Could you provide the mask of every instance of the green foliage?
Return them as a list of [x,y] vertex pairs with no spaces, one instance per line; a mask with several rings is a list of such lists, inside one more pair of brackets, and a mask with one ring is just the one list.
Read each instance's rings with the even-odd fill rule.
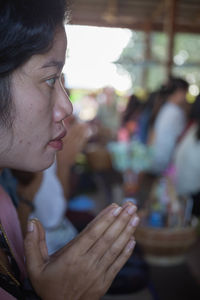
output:
[[166,34],[162,33],[152,33],[151,36],[151,46],[152,58],[162,62],[165,62],[167,57],[167,38]]
[[[151,58],[149,61],[145,61],[145,32],[137,32],[133,31],[131,38],[127,46],[123,50],[119,58],[116,62],[117,66],[128,72],[131,78],[132,82],[134,88],[141,87],[142,89],[142,81],[143,73],[146,69],[148,75],[146,85],[149,90],[154,90],[159,87],[165,81],[166,75],[166,69],[168,41],[166,34],[156,32],[151,33]],[[200,48],[200,35],[192,34],[176,34],[175,37],[174,60],[174,66],[171,72],[176,76],[180,76],[187,79],[189,83],[194,84],[194,83],[200,86],[200,74],[199,70],[200,66],[199,58]]]
[[199,61],[200,45],[200,35],[194,34],[177,34],[176,36],[175,43],[175,47],[174,51],[175,55],[176,55],[182,51],[185,51],[188,55],[188,57],[185,62],[195,62]]

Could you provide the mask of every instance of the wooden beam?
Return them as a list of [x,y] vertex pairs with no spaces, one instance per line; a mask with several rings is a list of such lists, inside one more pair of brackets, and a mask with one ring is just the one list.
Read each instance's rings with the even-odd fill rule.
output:
[[173,61],[174,45],[175,28],[176,20],[177,6],[178,0],[166,0],[166,22],[165,24],[166,32],[168,36],[168,50],[166,66],[166,74],[167,78],[169,78],[172,72]]
[[200,22],[200,11],[198,11],[195,15],[194,19],[193,20],[194,23],[199,24]]
[[149,21],[152,23],[164,12],[165,6],[165,0],[161,0],[155,9]]
[[[75,14],[71,16],[70,24],[83,25],[95,26],[106,27],[111,27],[128,28],[133,30],[137,30],[144,31],[145,25],[143,25],[147,23],[145,20],[140,22],[132,20],[132,22],[128,21],[129,22],[125,22],[123,19],[124,22],[120,22],[117,20],[113,23],[111,24],[101,19],[97,18],[96,14],[92,16],[90,15],[84,14]],[[175,24],[175,32],[178,33],[189,33],[200,34],[200,24]],[[156,23],[152,23],[152,31],[164,32],[163,31],[163,23],[159,22],[154,22]]]
[[105,10],[102,15],[102,18],[107,22],[113,24],[111,23],[115,23],[118,16],[118,0],[107,0],[107,4],[105,6]]
[[[145,51],[144,56],[145,62],[151,61],[151,36],[152,28],[150,23],[149,22],[149,26],[146,27],[145,34]],[[147,64],[146,64],[143,69],[142,78],[142,85],[144,90],[147,90],[148,88],[147,84],[148,82],[149,69],[149,65]]]

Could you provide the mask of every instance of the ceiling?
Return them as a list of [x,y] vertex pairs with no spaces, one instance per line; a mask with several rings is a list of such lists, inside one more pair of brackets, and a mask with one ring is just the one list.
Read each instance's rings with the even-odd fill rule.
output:
[[138,30],[147,30],[147,28],[154,30],[164,31],[168,20],[170,20],[170,5],[173,5],[172,1],[177,1],[175,28],[175,32],[181,32],[200,33],[200,0],[72,0],[71,7],[71,24],[88,25],[112,27],[117,27],[128,28]]

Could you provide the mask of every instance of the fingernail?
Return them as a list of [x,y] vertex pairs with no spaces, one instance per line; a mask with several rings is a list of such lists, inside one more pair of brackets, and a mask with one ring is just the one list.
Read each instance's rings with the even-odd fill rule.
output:
[[112,211],[113,216],[114,215],[115,216],[119,215],[122,209],[121,207],[118,207],[116,208]]
[[117,203],[113,203],[115,202],[111,203],[110,207],[118,207]]
[[127,253],[128,252],[132,250],[135,246],[136,242],[135,240],[132,240],[128,243],[127,247],[126,251],[127,249]]
[[28,221],[27,230],[29,232],[33,232],[34,231],[34,227],[35,225],[33,221]]
[[130,224],[134,227],[138,225],[139,221],[140,220],[138,216],[136,216],[132,218],[130,222]]
[[136,207],[132,205],[130,205],[127,210],[128,214],[131,215],[136,211]]
[[[126,201],[124,202],[122,207],[124,208],[130,205],[130,202],[128,201]],[[131,204],[132,204],[132,203],[131,202]]]

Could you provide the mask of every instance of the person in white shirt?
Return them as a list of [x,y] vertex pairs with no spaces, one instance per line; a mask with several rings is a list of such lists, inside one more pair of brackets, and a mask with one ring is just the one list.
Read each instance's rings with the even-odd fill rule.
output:
[[199,125],[193,124],[188,130],[186,134],[181,142],[178,146],[176,150],[174,164],[175,162],[176,174],[176,184],[177,190],[180,195],[190,195],[196,193],[200,191],[200,140],[197,134],[199,130]]
[[166,86],[164,87],[165,91],[165,97],[166,101],[159,111],[154,123],[153,132],[153,137],[151,143],[153,150],[153,160],[151,168],[151,172],[158,174],[162,174],[166,169],[170,162],[178,139],[184,129],[186,121],[186,118],[184,109],[184,105],[186,101],[186,95],[188,88],[188,83],[184,80],[180,78],[172,78]]
[[176,189],[179,195],[192,197],[193,201],[193,214],[200,215],[200,161],[200,95],[198,95],[195,101],[192,105],[189,123],[185,132],[178,144],[175,152],[174,159],[174,163],[176,174],[176,181],[175,179]]

